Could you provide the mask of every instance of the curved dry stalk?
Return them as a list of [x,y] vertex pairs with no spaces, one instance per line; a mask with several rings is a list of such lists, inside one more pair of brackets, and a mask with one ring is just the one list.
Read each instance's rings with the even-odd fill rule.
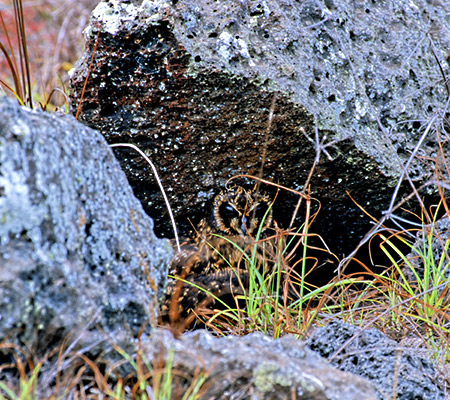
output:
[[75,116],[75,119],[78,120],[79,115],[81,111],[81,107],[86,89],[87,87],[88,78],[89,78],[91,72],[92,66],[96,52],[97,47],[101,30],[99,28],[97,35],[92,54],[85,80],[77,109]]
[[[271,106],[269,111],[269,115],[268,120],[266,131],[264,143],[262,154],[261,163],[259,174],[259,176],[262,180],[264,167],[266,161],[268,144],[273,118],[277,98],[277,94],[275,93],[274,93]],[[259,184],[260,182],[258,181],[256,190],[260,189],[259,188]]]
[[171,207],[167,196],[164,189],[156,168],[147,155],[140,149],[136,145],[128,143],[117,143],[115,144],[111,144],[110,147],[126,147],[131,148],[138,152],[145,160],[151,167],[164,199],[171,221],[174,233],[176,243],[178,252],[181,251],[179,239],[178,235],[175,221]]
[[279,188],[298,195],[306,199],[312,199],[310,196],[303,193],[295,190],[267,180],[251,175],[243,174],[239,174],[232,177],[227,180],[226,185],[231,181],[237,178],[247,178],[255,180],[265,184]]

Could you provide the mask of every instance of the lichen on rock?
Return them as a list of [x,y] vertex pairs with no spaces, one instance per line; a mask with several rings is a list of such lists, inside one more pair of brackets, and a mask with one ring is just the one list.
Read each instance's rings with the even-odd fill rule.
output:
[[137,337],[141,328],[148,334],[151,330],[151,320],[155,320],[157,297],[162,294],[172,250],[167,241],[155,238],[152,220],[143,212],[141,204],[134,196],[118,163],[102,136],[79,123],[69,116],[32,111],[4,99],[0,103],[0,263],[0,336],[20,344],[26,343],[37,352],[56,346],[66,337],[77,338],[79,345],[91,346],[105,338],[96,326],[118,343],[127,346]]

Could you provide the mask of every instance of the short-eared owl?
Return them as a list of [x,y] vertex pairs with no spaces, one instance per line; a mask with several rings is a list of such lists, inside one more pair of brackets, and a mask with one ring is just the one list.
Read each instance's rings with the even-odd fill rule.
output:
[[[176,254],[171,261],[170,274],[181,279],[169,280],[167,292],[167,297],[162,307],[161,315],[163,320],[183,319],[193,311],[197,306],[211,304],[212,298],[202,288],[218,298],[228,294],[241,294],[247,282],[247,267],[245,259],[251,256],[257,243],[256,239],[262,239],[268,235],[273,224],[272,209],[272,201],[268,195],[258,192],[245,189],[239,186],[232,186],[216,196],[213,202],[212,209],[208,216],[200,222],[193,237],[183,243],[180,252]],[[261,250],[256,250],[257,258],[261,262]]]

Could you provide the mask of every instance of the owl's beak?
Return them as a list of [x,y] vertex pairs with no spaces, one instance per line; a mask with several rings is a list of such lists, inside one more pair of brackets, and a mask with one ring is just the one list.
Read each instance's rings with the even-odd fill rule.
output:
[[241,230],[244,235],[247,235],[248,230],[247,221],[247,216],[243,215],[245,216],[242,216],[242,221],[241,219],[242,224],[241,225]]

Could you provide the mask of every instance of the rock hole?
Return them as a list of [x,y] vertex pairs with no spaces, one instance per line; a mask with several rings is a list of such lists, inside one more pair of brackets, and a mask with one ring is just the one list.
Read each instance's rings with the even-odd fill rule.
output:
[[87,222],[84,227],[85,233],[87,237],[91,236],[91,230],[92,224],[91,222]]
[[104,117],[108,117],[114,114],[115,110],[115,109],[112,105],[104,104],[103,105],[100,110],[100,116]]

